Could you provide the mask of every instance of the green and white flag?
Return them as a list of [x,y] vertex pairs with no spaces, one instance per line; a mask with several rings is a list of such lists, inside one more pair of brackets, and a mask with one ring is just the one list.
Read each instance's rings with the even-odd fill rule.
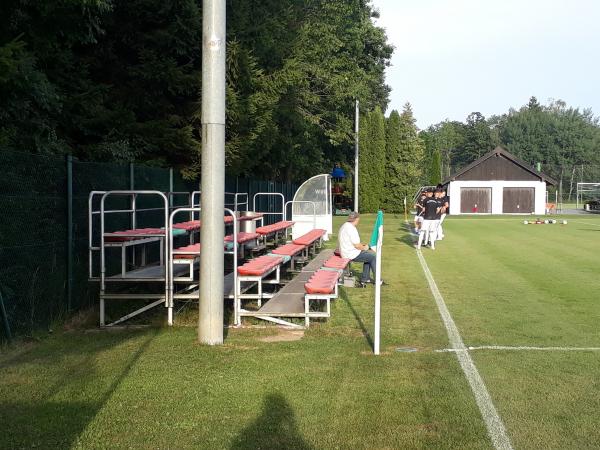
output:
[[373,250],[375,251],[376,249],[379,236],[379,230],[380,226],[383,226],[383,213],[382,211],[378,211],[377,216],[371,237],[369,243],[369,247]]

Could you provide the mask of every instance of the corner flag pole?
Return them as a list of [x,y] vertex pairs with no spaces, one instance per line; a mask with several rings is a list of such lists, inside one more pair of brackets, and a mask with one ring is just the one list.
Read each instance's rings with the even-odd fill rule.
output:
[[223,343],[223,329],[224,309],[223,305],[224,263],[223,252],[224,230],[223,222],[225,181],[225,83],[226,51],[226,0],[203,0],[202,67],[202,132],[201,213],[202,226],[201,231],[202,250],[200,258],[200,273],[198,339],[200,343],[208,345],[218,345]]
[[359,212],[359,172],[358,174],[359,166],[359,101],[358,98],[355,102],[355,156],[354,179],[354,211]]
[[379,225],[376,255],[375,280],[375,303],[374,318],[375,316],[374,325],[374,355],[380,355],[380,317],[381,277],[381,261],[382,253],[383,231],[383,225]]

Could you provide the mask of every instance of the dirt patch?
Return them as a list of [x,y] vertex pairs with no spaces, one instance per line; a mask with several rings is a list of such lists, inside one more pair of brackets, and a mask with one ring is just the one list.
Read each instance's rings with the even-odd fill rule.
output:
[[285,342],[298,341],[304,337],[304,330],[286,329],[281,329],[275,334],[258,338],[259,341],[266,342]]

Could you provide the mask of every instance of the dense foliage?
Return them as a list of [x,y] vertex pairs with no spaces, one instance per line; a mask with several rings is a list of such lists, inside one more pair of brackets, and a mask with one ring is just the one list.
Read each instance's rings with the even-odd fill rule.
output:
[[[56,0],[48,3],[29,0],[5,0],[0,7],[0,148],[42,153],[71,154],[84,159],[105,160],[132,160],[183,167],[190,176],[198,175],[200,150],[201,0]],[[366,109],[387,107],[389,89],[384,82],[384,72],[392,52],[383,30],[373,25],[375,13],[367,0],[227,0],[227,155],[228,174],[295,180],[332,168],[334,161],[349,162],[352,157],[352,127],[354,98],[358,98]]]
[[374,110],[361,116],[360,124],[359,179],[359,210],[362,212],[375,212],[384,207],[385,192],[386,160],[386,141],[385,118],[381,109],[377,106]]
[[432,126],[420,133],[426,144],[428,158],[431,159],[436,151],[440,151],[442,163],[442,173],[444,177],[466,165],[496,146],[501,145],[513,154],[534,166],[540,163],[542,171],[564,183],[564,192],[568,197],[576,181],[597,181],[600,177],[600,128],[598,120],[591,111],[568,107],[564,101],[553,101],[546,105],[542,105],[533,96],[528,104],[517,110],[512,108],[506,115],[494,116],[487,120],[479,113],[470,114],[465,122],[447,121]]
[[424,143],[418,135],[418,130],[411,106],[407,102],[401,115],[395,110],[391,112],[386,124],[386,157],[385,196],[385,207],[387,212],[404,212],[404,199],[407,198],[407,204],[410,208],[412,197],[419,186],[423,174],[424,152]]

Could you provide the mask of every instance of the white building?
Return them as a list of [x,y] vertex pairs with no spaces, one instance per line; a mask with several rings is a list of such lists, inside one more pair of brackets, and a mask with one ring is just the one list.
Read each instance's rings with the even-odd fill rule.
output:
[[449,178],[445,182],[450,200],[450,214],[454,215],[465,214],[528,214],[543,215],[546,211],[546,184],[556,185],[556,181],[544,174],[537,171],[526,163],[512,155],[500,146],[483,156]]

